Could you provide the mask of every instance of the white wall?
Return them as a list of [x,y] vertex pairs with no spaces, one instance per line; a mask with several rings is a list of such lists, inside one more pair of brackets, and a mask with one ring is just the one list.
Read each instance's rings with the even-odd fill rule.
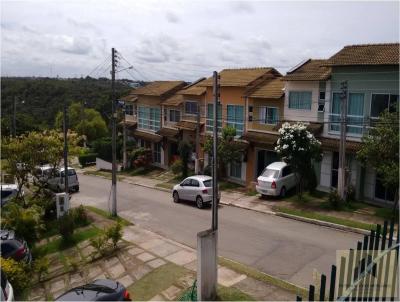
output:
[[[99,170],[112,170],[112,163],[110,162],[105,161],[99,158],[96,158],[96,169]],[[121,164],[117,164],[117,171],[121,171]]]
[[[285,92],[284,115],[284,120],[301,121],[307,121],[318,122],[318,110],[319,88],[319,81],[291,81],[285,83]],[[288,108],[289,98],[289,91],[312,91],[312,99],[311,110],[306,110],[292,109]]]

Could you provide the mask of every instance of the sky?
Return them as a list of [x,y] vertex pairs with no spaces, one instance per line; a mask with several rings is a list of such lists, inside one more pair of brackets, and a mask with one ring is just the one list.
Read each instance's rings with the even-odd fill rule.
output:
[[[283,74],[299,63],[309,58],[328,58],[347,45],[373,43],[399,42],[399,2],[381,2],[309,1],[305,2],[273,1],[167,1],[139,0],[129,1],[109,0],[95,0],[11,1],[1,0],[1,76],[18,76],[79,77],[84,76],[101,77],[110,77],[111,47],[115,48],[119,54],[117,78],[126,78],[134,80],[194,80],[225,68],[262,67],[275,67]],[[123,70],[131,65],[132,69]]]

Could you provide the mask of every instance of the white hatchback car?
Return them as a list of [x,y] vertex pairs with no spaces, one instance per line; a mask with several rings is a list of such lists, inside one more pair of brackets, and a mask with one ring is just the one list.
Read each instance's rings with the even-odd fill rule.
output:
[[284,197],[286,196],[286,192],[296,186],[297,182],[296,174],[292,172],[292,167],[284,162],[274,162],[267,166],[262,173],[257,179],[258,183],[256,186],[256,189],[263,197],[267,195]]
[[[173,201],[176,203],[181,200],[185,200],[192,201],[196,202],[196,206],[199,208],[203,208],[205,203],[212,203],[212,177],[205,175],[196,175],[184,179],[181,183],[174,186],[172,191],[173,197]],[[220,192],[218,189],[218,203],[220,199]]]
[[[54,190],[59,192],[64,191],[65,186],[64,182],[65,172],[64,174],[65,169],[61,167],[61,169],[55,171],[54,176],[47,178],[47,182],[50,188]],[[79,191],[79,183],[77,174],[74,168],[68,167],[68,186],[71,191],[71,189],[77,192]]]

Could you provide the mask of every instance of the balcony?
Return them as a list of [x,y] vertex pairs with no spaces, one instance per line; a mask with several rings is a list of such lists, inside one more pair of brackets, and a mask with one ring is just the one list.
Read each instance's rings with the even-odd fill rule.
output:
[[[368,122],[363,116],[359,115],[347,115],[346,128],[346,136],[361,137],[368,133],[368,129],[372,126]],[[329,133],[336,134],[340,134],[340,129],[341,119],[340,114],[330,113],[329,116]]]

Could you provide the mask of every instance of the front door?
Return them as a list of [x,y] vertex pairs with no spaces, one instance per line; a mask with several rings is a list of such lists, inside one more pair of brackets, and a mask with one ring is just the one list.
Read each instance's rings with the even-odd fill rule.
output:
[[279,161],[279,158],[276,152],[267,150],[258,150],[257,153],[257,164],[256,169],[257,167],[255,179],[256,178],[262,173],[266,166],[276,161]]

